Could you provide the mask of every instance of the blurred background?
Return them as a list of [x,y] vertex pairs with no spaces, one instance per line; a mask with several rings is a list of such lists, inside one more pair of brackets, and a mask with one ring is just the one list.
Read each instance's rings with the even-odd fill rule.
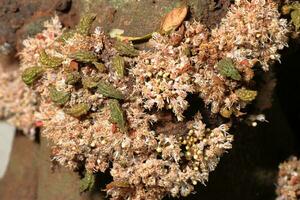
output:
[[6,168],[8,164],[10,156],[10,154],[12,146],[15,133],[15,129],[14,127],[3,122],[0,122],[0,178],[2,178],[6,170]]

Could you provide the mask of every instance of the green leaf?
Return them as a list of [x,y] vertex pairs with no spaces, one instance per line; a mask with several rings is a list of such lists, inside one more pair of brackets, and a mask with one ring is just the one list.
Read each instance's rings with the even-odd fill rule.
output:
[[99,78],[97,77],[83,77],[82,79],[82,83],[84,88],[88,88],[88,89],[97,87],[99,83]]
[[300,9],[298,9],[291,12],[291,19],[293,24],[294,24],[296,31],[298,31],[300,27]]
[[91,191],[93,188],[95,184],[95,175],[93,173],[89,172],[85,172],[85,174],[84,178],[80,180],[80,192],[89,191]]
[[88,63],[98,62],[96,61],[98,60],[96,55],[92,52],[88,51],[78,51],[78,52],[71,54],[69,57],[79,62]]
[[57,40],[64,43],[69,39],[73,37],[76,32],[73,30],[65,30],[62,34]]
[[94,14],[87,14],[85,15],[81,18],[79,23],[76,27],[75,29],[76,33],[78,33],[82,35],[88,35],[91,28],[93,22],[96,18],[96,15]]
[[50,97],[53,102],[57,105],[62,106],[60,105],[65,105],[69,100],[71,96],[71,94],[66,92],[60,91],[57,90],[54,86],[50,86],[49,90],[50,92]]
[[116,38],[117,40],[122,42],[123,41],[130,41],[135,42],[144,40],[148,40],[148,39],[152,38],[152,36],[153,32],[146,34],[142,36],[123,36],[124,30],[120,29],[112,29],[109,33],[110,37],[112,38]]
[[64,112],[74,117],[79,117],[87,114],[90,108],[90,105],[89,105],[85,103],[80,103],[75,105],[70,108],[68,108],[64,109]]
[[228,58],[225,58],[221,60],[217,63],[217,68],[219,71],[221,75],[228,77],[234,80],[241,80],[241,76],[238,71],[235,67],[235,66],[232,59]]
[[122,78],[123,76],[124,78],[125,66],[125,62],[123,57],[119,56],[115,56],[112,60],[112,65],[115,70],[117,75]]
[[49,56],[45,51],[46,50],[44,50],[40,52],[39,62],[43,65],[47,65],[45,66],[56,69],[58,67],[62,64],[63,60],[64,59],[53,56]]
[[93,62],[94,66],[98,69],[99,72],[104,72],[106,69],[105,65],[102,63],[97,62]]
[[30,85],[34,83],[35,81],[41,77],[44,70],[40,67],[30,67],[26,69],[25,69],[22,74],[22,79],[25,84]]
[[85,15],[81,18],[79,24],[74,28],[76,29],[71,30],[67,30],[63,32],[63,33],[57,40],[62,42],[64,43],[69,39],[73,37],[76,33],[83,35],[88,35],[92,26],[93,21],[95,20],[96,16],[95,14],[88,14],[86,15]]
[[257,94],[257,91],[253,90],[250,90],[243,88],[236,90],[236,92],[235,92],[238,97],[242,100],[248,102],[252,101],[256,98]]
[[125,119],[124,114],[118,101],[116,100],[110,100],[109,102],[109,106],[111,114],[111,119],[113,123],[116,123],[119,128],[122,132],[127,132],[126,122]]
[[117,99],[124,99],[124,97],[121,91],[118,90],[112,85],[103,81],[100,81],[98,85],[97,92],[103,95],[103,96]]
[[115,47],[119,54],[122,56],[135,57],[139,55],[139,51],[134,48],[134,46],[133,46],[128,43],[123,42],[119,41],[117,41],[115,45]]
[[69,72],[68,74],[67,72],[66,79],[66,84],[73,85],[79,82],[81,78],[80,73],[78,72]]

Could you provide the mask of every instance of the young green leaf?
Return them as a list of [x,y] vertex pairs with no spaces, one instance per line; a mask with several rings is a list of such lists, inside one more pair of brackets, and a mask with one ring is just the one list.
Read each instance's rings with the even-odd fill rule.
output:
[[40,67],[30,67],[26,69],[25,69],[22,74],[22,79],[25,84],[30,85],[34,83],[35,81],[41,77],[44,70]]
[[99,78],[97,77],[83,77],[82,80],[82,84],[84,88],[88,88],[89,89],[97,87],[97,86],[99,82]]
[[66,78],[66,84],[73,85],[79,82],[81,78],[80,73],[76,71],[75,72],[71,72],[67,73]]
[[104,72],[106,69],[105,65],[102,63],[97,62],[93,62],[94,66],[98,69],[99,72]]
[[127,130],[125,118],[124,114],[121,108],[121,106],[117,100],[110,100],[109,105],[110,110],[111,114],[111,119],[113,123],[116,123],[119,128],[122,132],[126,132]]
[[49,90],[50,94],[50,97],[53,102],[57,105],[62,106],[60,105],[65,105],[69,100],[71,96],[71,94],[66,92],[60,91],[57,90],[54,86],[50,86]]
[[249,101],[253,101],[256,97],[257,95],[257,91],[253,90],[250,90],[243,88],[236,90],[235,94],[236,92],[236,94],[241,100],[249,102]]
[[84,178],[80,180],[80,192],[89,191],[91,191],[93,189],[95,182],[95,175],[93,173],[89,172],[85,172]]
[[92,52],[88,51],[78,51],[78,52],[71,54],[69,57],[79,62],[88,63],[98,62],[96,61],[98,60],[96,55]]
[[112,60],[112,65],[115,70],[117,75],[121,78],[124,77],[125,66],[125,62],[123,57],[119,56],[115,56]]
[[79,117],[87,114],[90,108],[90,107],[91,106],[86,103],[80,103],[75,105],[70,108],[68,108],[64,109],[64,112],[74,117]]
[[298,31],[300,27],[300,9],[298,9],[291,12],[291,19],[293,24],[294,24],[296,31]]
[[58,67],[62,64],[63,60],[62,58],[57,57],[53,56],[49,56],[45,51],[46,50],[44,50],[40,52],[39,62],[43,65],[47,66],[47,67],[56,69]]
[[76,33],[78,33],[82,35],[88,35],[91,28],[93,22],[96,18],[96,15],[94,14],[87,14],[85,15],[81,18],[79,23],[76,27],[75,29]]
[[134,48],[134,46],[133,46],[128,43],[123,42],[119,41],[117,41],[115,45],[115,47],[119,54],[122,56],[135,57],[139,55],[139,51]]
[[100,81],[98,85],[97,92],[103,95],[103,96],[117,99],[124,99],[124,97],[121,91],[118,90],[112,85],[103,81]]
[[238,71],[235,67],[235,66],[232,59],[228,58],[225,58],[221,60],[217,63],[217,68],[219,71],[221,75],[228,77],[234,80],[240,80],[241,78],[241,76]]

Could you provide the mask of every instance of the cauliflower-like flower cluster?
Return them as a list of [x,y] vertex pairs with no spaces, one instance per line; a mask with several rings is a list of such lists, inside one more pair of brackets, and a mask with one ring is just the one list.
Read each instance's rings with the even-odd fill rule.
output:
[[292,156],[288,161],[284,162],[279,165],[279,170],[277,184],[277,188],[276,190],[277,196],[276,200],[296,200],[300,198],[300,162],[297,158],[297,157]]
[[[140,54],[138,58],[137,65],[132,69],[132,73],[136,78],[136,87],[141,93],[144,100],[144,107],[149,110],[155,107],[160,110],[164,108],[172,109],[180,122],[184,118],[183,113],[189,106],[186,98],[189,93],[195,93],[195,88],[194,83],[195,79],[193,77],[196,71],[190,51],[194,48],[198,48],[202,42],[207,42],[207,30],[199,23],[195,22],[191,25],[186,21],[186,27],[182,26],[180,31],[174,33],[169,37],[160,35],[159,33],[154,33],[152,41],[154,47],[152,51],[145,51]],[[183,29],[187,29],[186,33]]]
[[223,18],[219,28],[212,30],[213,43],[217,46],[219,55],[229,57],[240,63],[237,69],[246,75],[244,80],[248,81],[253,77],[251,69],[254,63],[258,62],[266,72],[269,68],[270,61],[278,60],[279,62],[280,57],[278,50],[283,49],[286,45],[288,28],[287,27],[287,21],[284,19],[279,19],[280,15],[277,9],[277,4],[271,0],[254,0],[250,1],[244,0],[236,0],[235,5],[231,7],[231,8],[227,14],[227,17]]
[[[183,134],[179,139],[174,136],[159,135],[155,140],[158,142],[156,152],[150,156],[143,162],[135,162],[135,164],[130,166],[121,164],[117,162],[114,163],[111,173],[115,180],[108,187],[108,193],[115,199],[121,196],[125,199],[161,199],[167,194],[171,194],[171,196],[176,197],[179,195],[186,196],[194,190],[194,186],[199,182],[204,184],[208,179],[209,173],[215,169],[219,161],[220,157],[226,150],[231,149],[231,143],[233,140],[233,136],[227,133],[228,127],[222,125],[212,130],[207,129],[198,114],[194,121],[190,122],[188,126],[190,130],[187,135]],[[187,151],[182,150],[182,144]],[[159,154],[163,159],[157,158]]]
[[[279,19],[279,13],[277,10],[277,5],[271,1],[255,0],[249,1],[243,0],[239,0],[230,8],[226,17],[222,19],[221,24],[210,32],[197,22],[187,22],[176,32],[168,36],[162,36],[155,33],[152,43],[154,43],[154,51],[142,52],[139,57],[137,64],[132,71],[133,75],[137,77],[137,87],[144,99],[144,108],[149,109],[154,107],[158,109],[166,108],[172,109],[179,121],[184,119],[183,112],[188,108],[188,103],[186,99],[187,94],[191,93],[195,93],[200,95],[206,105],[210,105],[213,113],[220,113],[224,116],[228,116],[228,112],[239,116],[239,110],[245,106],[245,102],[249,101],[256,96],[256,92],[249,92],[249,83],[253,78],[255,74],[253,69],[258,63],[266,72],[269,68],[269,63],[274,60],[279,60],[280,56],[278,50],[283,49],[287,44],[287,21],[284,19]],[[245,93],[252,93],[253,97],[245,98]]]

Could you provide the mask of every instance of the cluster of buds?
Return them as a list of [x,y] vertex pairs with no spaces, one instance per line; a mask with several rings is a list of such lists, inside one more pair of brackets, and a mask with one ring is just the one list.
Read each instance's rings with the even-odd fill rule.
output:
[[210,162],[216,159],[215,157],[222,154],[228,149],[231,149],[231,144],[233,140],[233,136],[228,133],[229,127],[227,124],[223,124],[216,128],[212,130],[206,128],[204,123],[201,121],[201,117],[198,115],[193,123],[189,124],[189,130],[187,135],[178,139],[181,140],[181,144],[184,146],[185,150],[184,156],[186,160],[190,161],[194,171],[208,172],[213,171],[217,163]]

